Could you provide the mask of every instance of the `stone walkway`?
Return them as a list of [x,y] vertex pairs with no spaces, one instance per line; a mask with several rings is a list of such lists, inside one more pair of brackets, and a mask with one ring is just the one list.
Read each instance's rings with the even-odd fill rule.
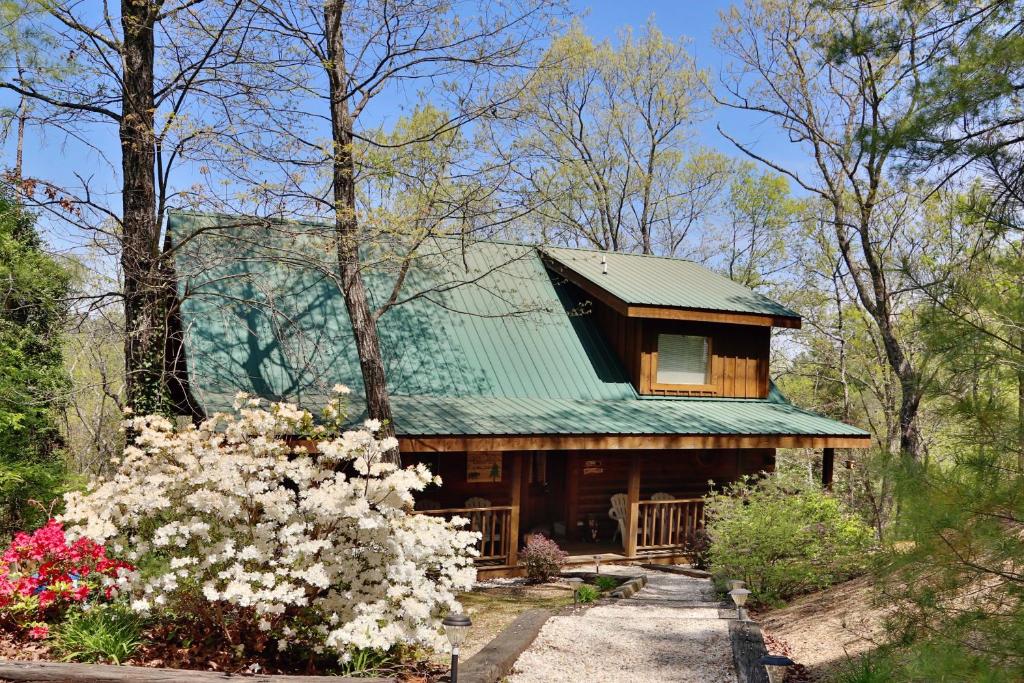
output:
[[602,566],[601,573],[633,575],[646,573],[648,585],[631,598],[584,610],[577,614],[555,617],[548,621],[532,645],[520,656],[508,680],[512,683],[594,682],[623,683],[653,683],[663,681],[702,683],[736,683],[727,619],[720,619],[709,580],[637,568]]

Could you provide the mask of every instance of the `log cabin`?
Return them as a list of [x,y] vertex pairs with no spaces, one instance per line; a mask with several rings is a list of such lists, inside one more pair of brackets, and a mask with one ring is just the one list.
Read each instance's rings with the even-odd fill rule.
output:
[[[678,259],[486,240],[422,238],[408,259],[383,236],[377,249],[361,253],[368,296],[374,309],[403,463],[424,462],[444,481],[423,493],[415,506],[424,514],[469,517],[481,535],[479,564],[483,574],[516,573],[525,536],[544,532],[579,561],[635,562],[678,561],[692,548],[703,520],[702,495],[744,475],[772,471],[778,448],[821,448],[823,480],[830,485],[834,448],[868,448],[868,432],[792,405],[771,382],[770,360],[773,328],[799,328],[799,314],[696,263]],[[189,408],[199,415],[229,408],[236,392],[295,402],[316,412],[337,382],[353,388],[353,420],[361,420],[361,373],[344,301],[333,275],[336,271],[330,226],[177,212],[169,217],[180,303],[176,320],[183,338]]]

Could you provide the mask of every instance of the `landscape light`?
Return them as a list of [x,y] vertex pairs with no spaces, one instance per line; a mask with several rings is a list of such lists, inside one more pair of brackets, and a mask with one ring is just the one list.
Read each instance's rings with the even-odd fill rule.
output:
[[766,655],[758,659],[757,663],[763,665],[766,669],[770,683],[782,683],[785,677],[788,668],[795,663],[788,657],[780,655]]
[[728,593],[737,607],[737,619],[741,620],[745,620],[745,617],[743,608],[751,591],[744,588],[737,588],[732,590]]
[[451,672],[450,679],[451,683],[457,683],[458,671],[459,648],[464,640],[472,623],[469,617],[460,613],[450,614],[443,619],[442,623],[448,640],[451,646],[452,653],[451,660]]
[[571,585],[573,592],[574,608],[578,607],[578,592],[579,586],[583,583],[583,579],[574,577],[566,580]]

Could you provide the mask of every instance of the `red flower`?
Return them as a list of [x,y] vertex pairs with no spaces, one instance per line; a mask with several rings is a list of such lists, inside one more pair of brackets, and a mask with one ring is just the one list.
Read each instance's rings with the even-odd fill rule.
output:
[[56,593],[47,589],[39,593],[38,600],[39,608],[44,609],[50,606],[56,599]]
[[39,624],[34,626],[30,629],[28,633],[29,637],[39,640],[46,638],[48,635],[48,631],[49,627],[45,624]]
[[73,600],[81,602],[87,597],[89,593],[89,589],[88,585],[84,584],[80,584],[75,588],[71,591],[71,597]]

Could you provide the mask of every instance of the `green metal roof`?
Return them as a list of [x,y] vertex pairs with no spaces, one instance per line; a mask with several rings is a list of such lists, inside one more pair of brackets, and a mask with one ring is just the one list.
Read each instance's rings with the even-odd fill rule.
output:
[[[748,288],[691,261],[655,256],[554,247],[542,247],[545,255],[628,304],[672,307],[727,312],[758,314],[799,318],[797,313]],[[602,259],[606,259],[607,269],[606,273]]]
[[[579,313],[578,289],[548,271],[535,247],[507,243],[434,239],[420,248],[398,298],[425,292],[388,310],[377,323],[399,434],[412,435],[528,434],[780,434],[865,435],[861,430],[794,408],[776,394],[765,400],[639,398],[621,365],[589,315]],[[330,231],[323,226],[288,223],[264,225],[242,219],[189,214],[171,214],[168,227],[177,245],[176,265],[191,389],[204,411],[224,410],[238,391],[318,409],[335,383],[348,384],[358,398],[362,391],[358,361],[343,299],[331,276],[334,268]],[[364,276],[373,307],[389,298],[397,271],[386,252],[364,255]]]

